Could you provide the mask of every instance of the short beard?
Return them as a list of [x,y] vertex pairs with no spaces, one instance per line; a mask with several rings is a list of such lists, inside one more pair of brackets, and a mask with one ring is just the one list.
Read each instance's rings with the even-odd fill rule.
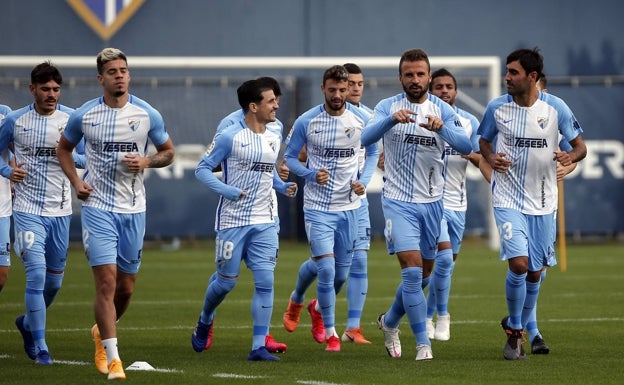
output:
[[123,96],[126,92],[124,91],[115,91],[113,94],[114,97],[119,97]]

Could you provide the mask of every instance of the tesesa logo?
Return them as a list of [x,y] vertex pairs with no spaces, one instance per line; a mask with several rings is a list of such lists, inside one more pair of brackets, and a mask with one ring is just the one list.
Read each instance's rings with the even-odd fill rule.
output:
[[67,0],[67,2],[82,19],[99,35],[102,40],[109,40],[134,14],[146,0],[126,0],[122,1],[114,0]]

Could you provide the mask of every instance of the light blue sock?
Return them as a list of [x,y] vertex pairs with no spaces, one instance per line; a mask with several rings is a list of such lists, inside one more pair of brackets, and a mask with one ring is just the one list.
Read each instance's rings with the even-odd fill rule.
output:
[[205,294],[203,309],[200,316],[200,321],[207,325],[211,324],[214,318],[214,313],[219,304],[224,300],[226,296],[234,287],[237,281],[237,278],[226,278],[217,274],[215,279],[209,284]]
[[[532,342],[535,337],[539,335],[541,339],[541,334],[539,330],[536,316],[537,312],[537,300],[532,312],[530,313],[529,318],[527,322],[526,327],[529,337],[529,341]],[[547,274],[547,270],[542,270],[540,277],[540,288],[542,283],[543,283],[545,279]]]
[[508,269],[506,280],[506,295],[509,314],[508,326],[513,329],[523,329],[522,324],[522,312],[526,296],[526,273],[518,275]]
[[334,286],[335,272],[334,257],[326,257],[324,258],[320,258],[316,263],[318,267],[317,299],[322,316],[325,328],[334,327],[335,321],[335,307],[336,295]]
[[426,332],[426,300],[422,288],[422,267],[408,267],[401,270],[403,282],[403,305],[412,330],[416,338],[416,345],[422,344],[431,345]]
[[347,283],[346,293],[348,309],[347,329],[352,329],[360,327],[360,322],[364,305],[366,299],[368,287],[367,268],[367,254],[366,250],[355,250],[354,257],[351,266]]
[[405,314],[405,310],[403,304],[403,281],[398,286],[395,292],[395,298],[389,310],[385,313],[384,318],[384,322],[387,327],[392,328],[397,328],[399,324],[401,319]]
[[61,287],[64,276],[64,272],[56,273],[46,272],[45,284],[43,294],[46,307],[50,306],[56,297]]
[[[427,318],[433,318],[434,314],[435,314],[437,301],[436,298],[436,280],[432,279],[429,284],[429,289],[427,295]],[[436,267],[435,266],[432,275],[435,276]]]
[[438,313],[438,316],[444,316],[448,315],[448,301],[450,293],[451,281],[451,276],[453,268],[453,254],[451,249],[446,249],[438,252],[433,273],[433,280],[435,280],[435,289],[436,309]]
[[[522,324],[528,326],[528,321],[535,309],[535,305],[536,305],[539,294],[540,282],[530,282],[526,281],[526,295],[524,304],[522,312]],[[533,316],[536,317],[535,313]]]
[[43,290],[45,282],[45,272],[46,270],[44,265],[38,265],[34,266],[28,266],[25,270],[26,274],[25,307],[26,311],[24,321],[25,328],[31,331],[35,346],[36,353],[42,350],[48,350],[45,339],[46,317],[46,306],[43,294]]
[[303,303],[305,298],[304,296],[306,291],[312,283],[316,278],[318,273],[318,268],[317,263],[319,262],[314,262],[311,258],[302,263],[299,269],[298,276],[294,291],[291,296],[292,301],[299,304]]
[[258,270],[253,272],[255,288],[251,308],[253,324],[253,334],[252,351],[265,345],[265,336],[269,333],[269,329],[273,307],[274,295],[273,289],[274,283],[274,272],[269,270]]

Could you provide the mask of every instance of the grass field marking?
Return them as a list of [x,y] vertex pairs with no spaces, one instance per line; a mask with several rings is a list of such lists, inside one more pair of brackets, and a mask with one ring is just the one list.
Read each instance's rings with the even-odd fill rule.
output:
[[312,385],[349,385],[347,384],[343,384],[333,383],[321,381],[312,381],[302,380],[298,380],[295,382],[299,384]]
[[211,376],[217,378],[238,379],[264,379],[269,378],[271,377],[265,376],[246,375],[242,375],[233,373],[215,373]]

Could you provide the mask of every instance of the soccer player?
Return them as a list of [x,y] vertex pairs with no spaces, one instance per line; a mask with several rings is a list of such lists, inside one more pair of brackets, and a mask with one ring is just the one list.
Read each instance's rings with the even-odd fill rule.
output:
[[[450,105],[455,111],[472,145],[472,152],[467,155],[463,155],[454,150],[451,146],[446,145],[444,158],[445,180],[443,198],[444,212],[434,269],[430,277],[429,289],[427,299],[427,331],[429,339],[433,339],[445,341],[450,339],[450,315],[448,311],[448,300],[450,292],[452,272],[460,249],[465,228],[465,219],[467,207],[466,170],[468,162],[478,167],[480,159],[478,137],[476,133],[479,123],[475,116],[455,106],[455,100],[457,96],[457,81],[453,74],[444,68],[432,72],[429,88],[430,92]],[[437,317],[435,325],[432,318],[437,310]]]
[[[216,134],[220,133],[227,127],[237,124],[245,118],[245,111],[241,108],[231,113],[221,120],[217,127]],[[265,338],[265,346],[270,353],[284,353],[287,349],[287,345],[277,341],[268,333]],[[261,77],[256,80],[267,85],[272,88],[279,106],[279,100],[282,95],[281,88],[278,81],[271,77]],[[278,205],[277,198],[275,194],[275,189],[271,189],[273,206],[271,206],[272,210],[272,214],[276,222],[277,229],[279,234],[279,226]],[[289,171],[285,164],[284,159],[275,166],[281,179],[285,181],[288,179]],[[267,123],[267,126],[270,130],[279,132],[281,137],[283,130],[283,123],[276,117],[275,121]],[[214,315],[213,320],[210,325],[211,329],[208,335],[208,339],[205,348],[206,350],[210,348],[212,344],[212,340],[214,324]],[[212,172],[221,171],[221,164],[218,164]],[[211,277],[209,281],[210,283],[218,276],[216,271]]]
[[396,254],[401,270],[402,281],[398,286],[395,299],[389,310],[378,317],[378,324],[385,337],[385,347],[390,356],[396,358],[401,356],[398,324],[406,313],[416,340],[417,360],[432,360],[431,344],[426,331],[426,301],[423,291],[423,267],[426,261],[428,266],[432,266],[435,258],[443,211],[444,163],[445,142],[460,153],[466,155],[471,152],[470,142],[453,108],[437,97],[428,93],[431,76],[428,54],[420,49],[411,49],[403,53],[399,63],[399,76],[404,92],[381,101],[377,104],[362,137],[363,145],[371,145],[383,138],[385,175],[382,202],[386,225],[384,232],[389,254]]
[[[540,276],[545,256],[554,254],[555,213],[557,202],[557,185],[556,160],[566,166],[585,158],[586,146],[581,136],[582,130],[573,113],[563,100],[552,95],[538,91],[536,83],[543,71],[543,59],[537,48],[527,49],[522,48],[507,55],[505,79],[508,93],[489,102],[479,129],[481,154],[492,167],[492,203],[496,222],[500,232],[500,258],[508,262],[505,290],[509,314],[501,323],[508,337],[503,352],[504,359],[515,360],[527,358],[522,345],[525,326],[538,298],[540,285]],[[572,148],[570,151],[558,151],[559,131]]]
[[[68,177],[79,199],[83,200],[81,217],[84,248],[94,276],[96,293],[94,311],[96,323],[91,330],[95,345],[95,363],[97,371],[108,375],[108,379],[126,379],[118,351],[116,323],[128,308],[141,262],[145,221],[146,200],[143,173],[144,168],[164,167],[172,163],[175,151],[160,113],[146,102],[129,93],[130,74],[126,55],[117,48],[105,48],[97,55],[96,62],[98,74],[97,79],[103,90],[103,95],[84,104],[73,113],[60,140],[57,152],[63,170]],[[86,169],[84,180],[79,177],[71,159],[71,151],[84,137],[85,143]],[[148,138],[155,145],[156,153],[147,155]]]
[[[311,257],[301,265],[295,289],[291,295],[284,319],[284,326],[289,331],[295,331],[303,303],[303,294],[314,278],[318,277],[317,298],[309,302],[308,309],[312,317],[312,334],[317,343],[326,343],[326,351],[340,351],[340,339],[335,330],[335,305],[336,295],[346,280],[353,256],[354,243],[357,235],[357,210],[361,205],[361,197],[365,192],[365,184],[372,174],[377,160],[377,146],[367,146],[366,150],[368,155],[360,175],[359,170],[359,153],[361,145],[360,138],[368,117],[364,111],[346,102],[349,86],[349,74],[343,66],[336,65],[325,70],[321,87],[326,102],[312,108],[297,118],[289,135],[285,157],[287,165],[291,171],[305,179],[304,200],[305,227],[311,251]],[[305,166],[299,162],[299,155],[304,145],[307,150],[307,160]]]
[[[197,352],[205,351],[211,333],[215,310],[234,287],[239,275],[242,260],[252,272],[255,287],[252,303],[253,339],[248,361],[274,361],[279,359],[269,353],[265,345],[272,313],[274,294],[274,270],[277,262],[278,242],[278,231],[272,208],[274,203],[273,187],[286,196],[295,197],[297,184],[282,181],[275,168],[281,141],[281,132],[267,125],[276,120],[275,114],[279,106],[272,87],[265,82],[250,80],[243,83],[237,90],[239,102],[245,114],[244,119],[220,131],[196,168],[196,176],[199,181],[220,195],[215,223],[216,237],[216,263],[217,273],[209,283],[205,295],[203,308],[191,339],[193,349]],[[212,173],[217,164],[222,164],[223,182]]]
[[[367,197],[365,193],[361,197],[361,206],[357,210],[358,232],[356,238],[353,257],[346,286],[347,308],[347,322],[346,329],[341,338],[342,342],[352,342],[360,344],[370,344],[371,342],[364,337],[360,321],[368,290],[367,260],[370,247],[371,228]],[[362,70],[357,64],[345,62],[344,66],[348,73],[349,90],[346,101],[368,113],[367,121],[373,111],[361,102],[365,86]],[[366,156],[374,156],[376,161],[377,154],[371,155],[367,153],[362,145],[359,152],[359,172],[363,175]],[[360,179],[367,186],[373,172],[369,172],[365,180]]]
[[[8,274],[10,266],[10,218],[12,214],[12,200],[11,183],[9,179],[5,178],[0,178],[0,292],[1,292],[8,278]],[[0,104],[0,123],[11,110],[10,107]],[[11,155],[9,151],[4,151],[0,155],[5,163],[9,163]]]
[[56,156],[56,145],[73,109],[59,104],[63,79],[59,70],[47,61],[34,67],[31,73],[31,82],[29,86],[34,102],[7,115],[0,125],[0,153],[4,153],[11,145],[15,158],[15,167],[8,165],[4,159],[0,160],[0,174],[14,183],[15,195],[13,211],[16,253],[24,265],[26,275],[25,302],[25,314],[18,316],[15,322],[23,337],[26,354],[38,364],[49,365],[54,364],[45,339],[46,327],[46,310],[53,302],[62,285],[69,242],[69,226],[72,212],[69,182],[62,170]]

